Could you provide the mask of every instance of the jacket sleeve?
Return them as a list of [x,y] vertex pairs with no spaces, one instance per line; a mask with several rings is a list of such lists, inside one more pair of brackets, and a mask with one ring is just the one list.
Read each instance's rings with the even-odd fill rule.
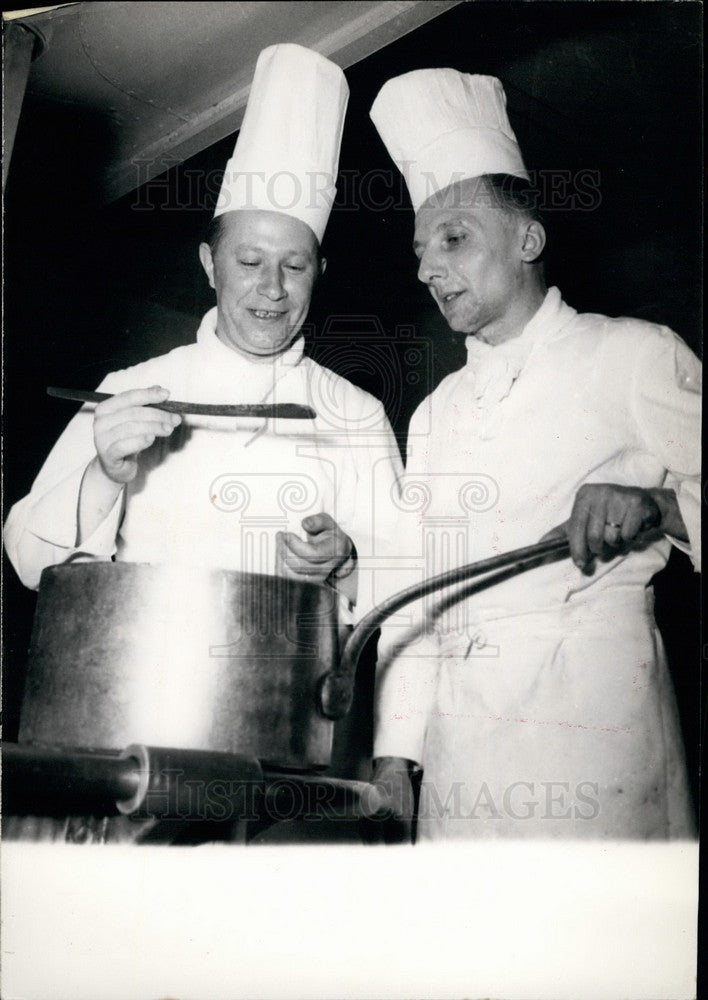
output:
[[701,465],[701,364],[683,341],[667,328],[658,328],[658,336],[647,338],[636,365],[632,393],[633,409],[639,435],[645,447],[659,460],[666,470],[665,487],[675,489],[679,507],[688,533],[689,545],[671,538],[676,546],[689,554],[697,571],[701,565],[700,481]]
[[[123,490],[94,532],[77,547],[78,503],[82,481],[86,468],[96,454],[93,438],[93,407],[83,407],[70,422],[54,446],[33,484],[30,493],[11,508],[5,525],[4,542],[8,556],[23,583],[32,590],[38,588],[42,571],[48,566],[76,561],[109,560],[116,550],[116,540],[123,512]],[[102,391],[114,392],[120,389],[114,377],[108,376],[99,387]]]

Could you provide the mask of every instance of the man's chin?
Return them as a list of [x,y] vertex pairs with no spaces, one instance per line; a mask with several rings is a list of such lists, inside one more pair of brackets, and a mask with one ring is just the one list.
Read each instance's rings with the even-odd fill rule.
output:
[[447,323],[453,336],[462,337],[466,337],[473,331],[471,328],[472,324],[469,323],[458,317],[451,316],[449,317],[445,317]]

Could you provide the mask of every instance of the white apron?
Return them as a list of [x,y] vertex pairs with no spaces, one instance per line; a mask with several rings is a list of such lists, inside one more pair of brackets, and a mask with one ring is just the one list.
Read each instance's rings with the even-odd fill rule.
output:
[[653,620],[650,595],[629,591],[608,594],[602,602],[572,602],[552,610],[481,622],[462,643],[458,636],[439,639],[439,677],[422,752],[425,766],[418,823],[419,839],[486,837],[634,837],[643,839],[691,836],[694,832],[679,722],[661,640]]
[[[439,596],[399,615],[384,629],[378,678],[374,755],[412,758],[424,767],[419,832],[420,837],[529,836],[681,837],[692,834],[691,810],[673,692],[647,596],[651,577],[665,565],[671,545],[667,538],[660,538],[584,573],[565,558],[531,570],[430,614]],[[576,314],[554,288],[520,336],[492,349],[470,338],[468,366],[446,378],[411,420],[400,522],[396,535],[398,566],[411,569],[406,582],[534,543],[569,517],[578,487],[590,482],[674,488],[691,542],[685,548],[698,567],[700,553],[700,369],[697,359],[671,331],[639,321]],[[411,627],[426,614],[434,626],[434,638],[412,643]]]

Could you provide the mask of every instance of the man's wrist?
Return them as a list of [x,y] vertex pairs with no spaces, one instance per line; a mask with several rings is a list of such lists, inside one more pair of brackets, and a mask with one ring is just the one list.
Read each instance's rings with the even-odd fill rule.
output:
[[646,489],[646,491],[658,508],[661,520],[658,527],[663,532],[683,542],[688,542],[688,534],[678,504],[678,500],[675,490],[660,487]]
[[79,491],[77,514],[77,530],[75,544],[79,545],[91,536],[108,515],[125,489],[125,484],[117,483],[106,474],[97,455],[87,465],[82,478]]

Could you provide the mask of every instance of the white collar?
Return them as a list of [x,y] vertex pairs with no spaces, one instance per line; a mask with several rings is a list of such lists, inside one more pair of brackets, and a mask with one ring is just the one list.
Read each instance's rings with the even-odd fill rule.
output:
[[552,287],[547,292],[542,304],[524,327],[519,335],[508,339],[497,345],[490,345],[472,335],[468,336],[465,341],[468,357],[468,364],[475,366],[484,362],[493,353],[498,362],[503,356],[518,375],[536,344],[549,339],[558,329],[558,322],[562,317],[564,325],[567,318],[565,314],[575,315],[575,310],[565,304],[557,287]]
[[558,288],[552,287],[548,291],[542,304],[517,337],[510,338],[498,345],[490,345],[471,335],[466,338],[467,358],[467,369],[473,380],[473,393],[479,407],[486,409],[507,396],[533,351],[537,346],[552,339],[576,312],[564,303]]

